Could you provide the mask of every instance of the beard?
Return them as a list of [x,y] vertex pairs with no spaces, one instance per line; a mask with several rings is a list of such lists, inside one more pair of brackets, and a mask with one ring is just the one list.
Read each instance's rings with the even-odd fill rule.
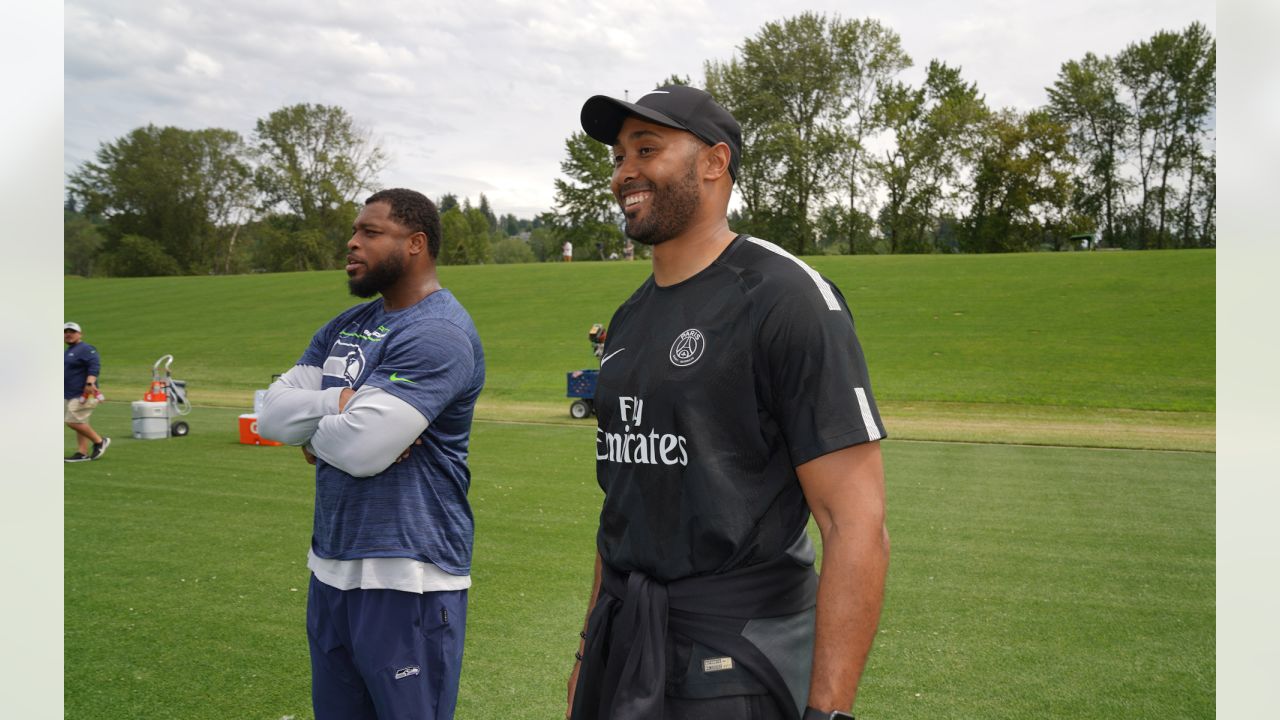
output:
[[[700,191],[697,177],[695,156],[691,160],[686,174],[661,187],[651,184],[652,197],[649,202],[650,206],[644,218],[626,217],[625,234],[636,242],[651,246],[660,244],[677,236],[687,228],[696,214],[700,201]],[[624,185],[620,192],[630,189]]]
[[394,285],[404,276],[406,266],[404,257],[399,254],[392,254],[376,265],[366,265],[366,271],[361,277],[353,276],[348,278],[348,285],[351,295],[362,298],[370,298],[377,294]]

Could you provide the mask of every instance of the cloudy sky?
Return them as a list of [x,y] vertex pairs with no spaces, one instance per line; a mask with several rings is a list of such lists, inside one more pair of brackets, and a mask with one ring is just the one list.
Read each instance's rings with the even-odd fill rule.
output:
[[64,5],[64,171],[72,171],[104,144],[144,124],[229,128],[250,136],[255,120],[285,105],[304,102],[342,105],[387,149],[393,161],[380,177],[383,186],[408,186],[434,197],[450,192],[476,200],[483,191],[497,212],[529,217],[550,207],[564,139],[577,128],[581,102],[594,93],[634,97],[674,73],[701,82],[705,60],[726,60],[766,22],[810,10],[851,18],[874,17],[894,29],[917,66],[903,78],[917,83],[931,57],[959,66],[994,106],[1032,107],[1042,104],[1061,63],[1089,52],[1111,54],[1162,29],[1178,30],[1197,20],[1216,33],[1212,0],[951,0],[867,0],[863,2],[727,0],[649,0],[643,3],[560,0],[321,1],[309,0],[68,0]]

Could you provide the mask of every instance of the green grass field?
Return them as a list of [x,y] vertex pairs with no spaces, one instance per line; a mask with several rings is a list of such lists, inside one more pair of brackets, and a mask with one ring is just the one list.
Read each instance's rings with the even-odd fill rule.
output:
[[[854,312],[882,410],[901,438],[1010,440],[1015,442],[1213,450],[1214,376],[1214,255],[1212,251],[1164,252],[949,256],[817,257],[810,261],[842,288]],[[86,340],[98,346],[105,360],[103,385],[110,399],[140,399],[158,356],[175,354],[174,375],[189,382],[195,404],[250,407],[252,392],[295,363],[314,331],[340,310],[355,303],[340,272],[221,277],[65,280],[65,315],[86,327]],[[608,322],[614,309],[649,273],[646,262],[445,267],[441,278],[472,312],[485,344],[489,375],[479,414],[487,419],[565,420],[564,372],[594,365],[585,333],[593,322]],[[1168,430],[1182,438],[1170,444]]]
[[[815,258],[811,262],[841,287],[852,304],[891,438],[884,443],[893,557],[881,630],[861,688],[857,712],[865,718],[1204,718],[1214,714],[1214,254],[1208,251],[1010,256]],[[65,466],[65,714],[67,718],[311,718],[304,624],[313,480],[297,449],[238,445],[235,417],[251,405],[251,393],[294,362],[315,328],[352,302],[339,272],[259,276],[65,281],[65,313],[104,355],[107,402],[94,414],[94,426],[116,439],[104,460]],[[477,536],[459,719],[558,718],[589,585],[599,491],[594,482],[592,423],[567,419],[563,372],[593,364],[585,334],[591,322],[604,321],[648,271],[643,263],[444,268],[443,279],[471,310],[486,344],[489,379],[473,434],[472,463]],[[154,359],[174,353],[175,376],[189,381],[195,407],[186,439],[131,440],[129,400],[141,399]]]
[[[869,718],[1212,718],[1214,698],[1214,462],[1212,454],[890,441],[885,444],[893,557],[882,627],[862,685],[857,714]],[[67,466],[65,474],[65,677],[65,717],[102,719],[185,718],[309,718],[309,672],[304,623],[312,481],[297,449],[238,445],[234,430],[236,410],[196,409],[188,438],[154,441],[130,440],[128,409],[108,404],[97,418],[119,438],[103,461]],[[480,421],[474,428],[472,494],[478,528],[459,719],[558,718],[589,582],[599,492],[592,475],[592,432],[586,427]]]

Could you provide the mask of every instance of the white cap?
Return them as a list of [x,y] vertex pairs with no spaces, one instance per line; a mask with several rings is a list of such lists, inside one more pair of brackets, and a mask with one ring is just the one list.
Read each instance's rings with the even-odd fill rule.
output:
[[82,332],[81,327],[77,323],[73,322],[68,322],[64,324],[64,330],[72,330],[76,332]]

